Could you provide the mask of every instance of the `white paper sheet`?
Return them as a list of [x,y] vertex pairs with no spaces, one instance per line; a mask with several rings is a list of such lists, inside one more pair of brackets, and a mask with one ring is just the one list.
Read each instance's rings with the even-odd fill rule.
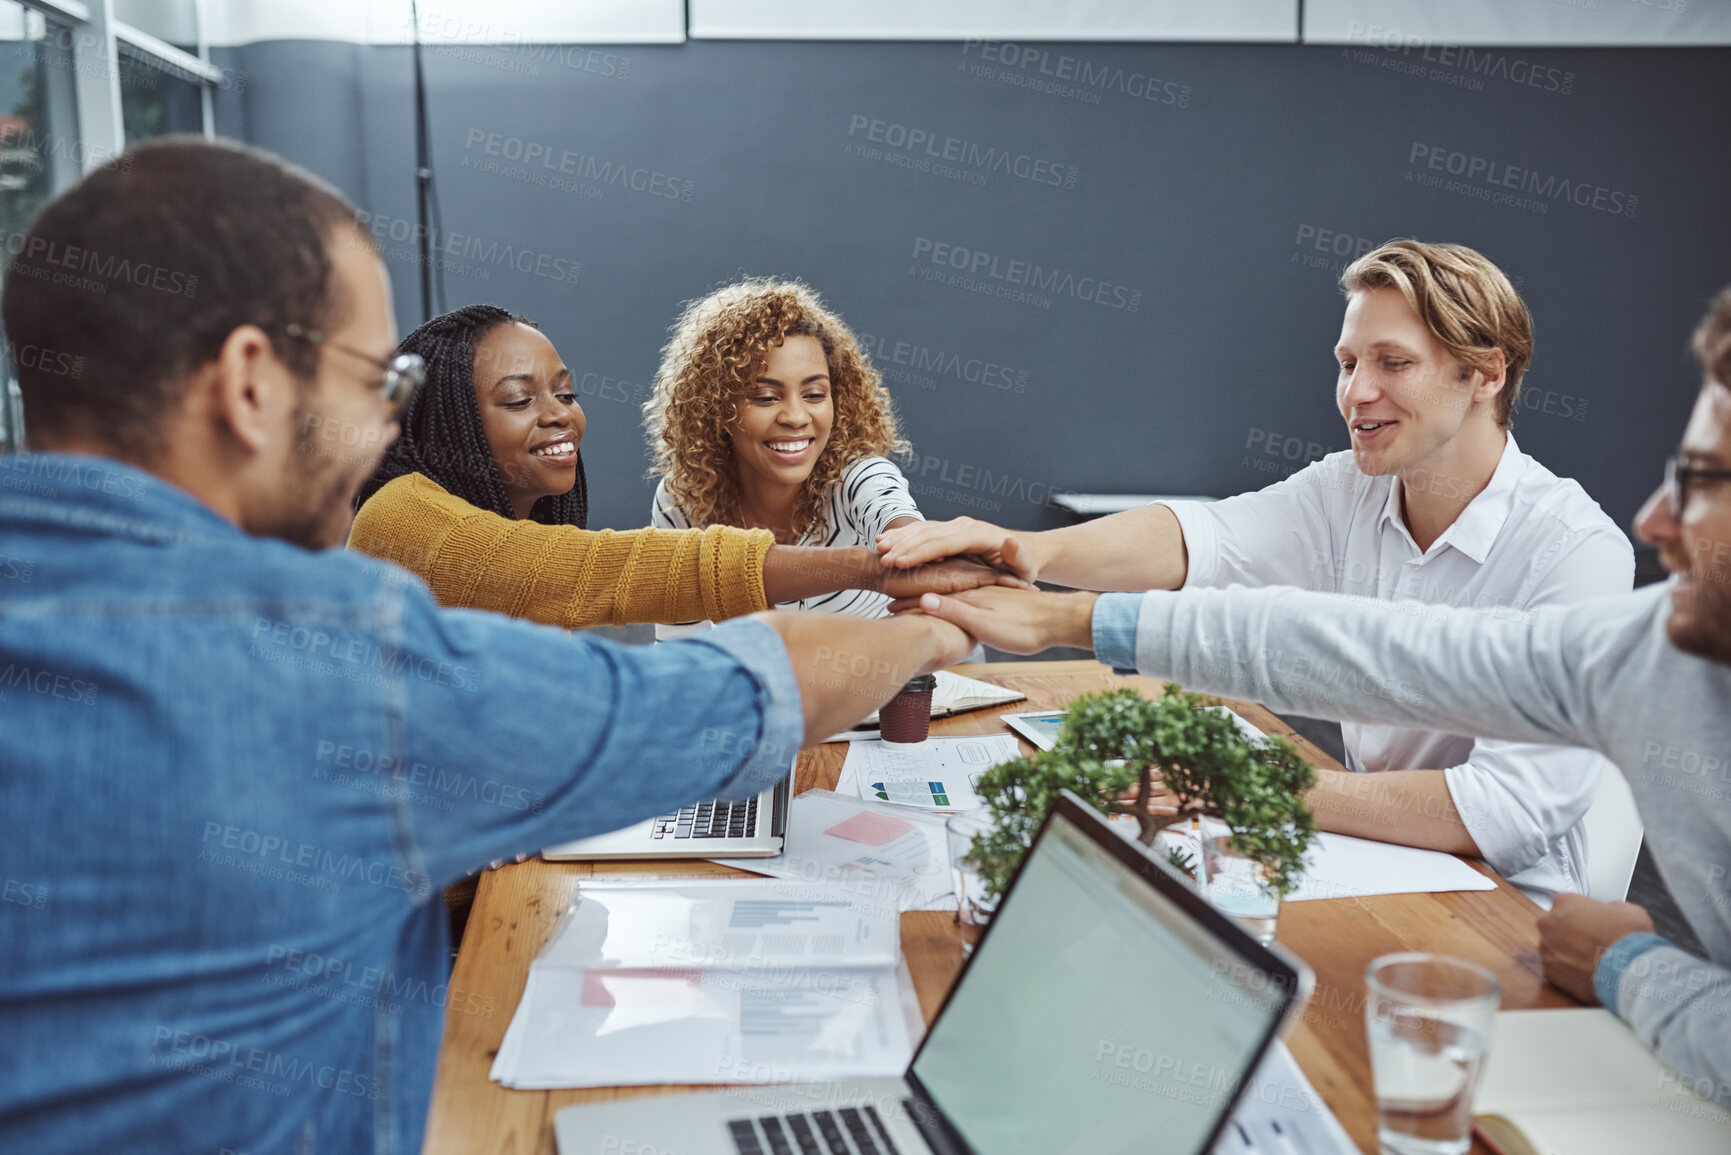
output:
[[1497,884],[1451,854],[1356,838],[1342,834],[1320,833],[1312,847],[1309,866],[1297,889],[1286,900],[1296,901],[1402,893],[1429,893],[1494,890]]
[[537,1089],[672,1083],[761,1083],[899,1075],[911,1058],[911,1041],[895,968],[811,969],[756,975],[726,970],[601,970],[534,965],[490,1075],[506,1087]]
[[727,865],[772,877],[819,882],[850,897],[859,909],[898,911],[936,909],[953,910],[956,903],[948,856],[943,816],[814,789],[792,799],[784,853],[770,858],[716,859]]
[[1214,1155],[1357,1155],[1358,1149],[1303,1074],[1283,1042],[1276,1040],[1264,1057],[1214,1150]]
[[840,780],[864,799],[930,811],[951,812],[977,809],[984,804],[973,788],[980,773],[994,765],[1017,757],[1021,751],[1014,734],[1001,733],[989,735],[931,738],[914,746],[865,741],[850,743]]
[[[1496,883],[1451,854],[1408,847],[1324,832],[1318,834],[1307,857],[1307,868],[1298,885],[1285,901],[1349,898],[1388,894],[1495,890]],[[1188,857],[1196,854],[1197,845],[1186,827],[1162,832],[1157,844],[1163,849],[1176,848]],[[1204,820],[1204,835],[1213,837],[1228,833],[1228,826],[1211,818]]]
[[[516,1088],[588,1087],[654,1083],[774,1082],[900,1074],[919,1032],[918,1006],[901,957],[898,908],[850,895],[839,887],[806,881],[756,880],[585,882],[535,961],[490,1073],[495,1081]],[[845,831],[876,837],[883,826],[855,816]]]
[[761,967],[893,966],[900,957],[899,920],[895,914],[816,883],[789,881],[770,886],[755,880],[695,879],[680,881],[585,881],[536,961],[552,965],[587,968],[719,968],[749,970]]

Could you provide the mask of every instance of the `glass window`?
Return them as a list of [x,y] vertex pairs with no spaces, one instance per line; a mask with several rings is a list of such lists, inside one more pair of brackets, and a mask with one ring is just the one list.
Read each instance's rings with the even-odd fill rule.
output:
[[76,132],[76,108],[71,53],[74,38],[69,28],[46,21],[40,13],[8,0],[0,0],[0,228],[7,238],[19,233],[50,194],[78,179],[84,160]]
[[119,76],[124,134],[127,145],[151,136],[182,132],[201,133],[203,129],[202,95],[201,86],[150,64],[127,50],[123,44],[119,57]]
[[[77,133],[77,111],[72,52],[77,39],[72,29],[12,0],[0,0],[0,243],[0,262],[6,262],[17,251],[28,223],[48,197],[77,180],[87,159]],[[0,360],[0,451],[20,447],[23,436],[21,407],[7,357]]]
[[131,26],[195,56],[199,55],[198,43],[197,0],[113,0],[113,17],[117,22]]

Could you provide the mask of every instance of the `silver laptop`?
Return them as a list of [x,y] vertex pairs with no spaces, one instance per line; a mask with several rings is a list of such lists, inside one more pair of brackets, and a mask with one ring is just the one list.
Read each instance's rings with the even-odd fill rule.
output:
[[792,793],[792,768],[787,776],[771,788],[749,799],[735,801],[705,800],[613,832],[548,847],[541,853],[548,860],[599,860],[734,857],[769,857],[781,854],[784,848]]
[[1066,791],[1055,808],[903,1077],[741,1088],[672,1097],[639,1098],[564,1109],[554,1119],[559,1155],[607,1155],[648,1151],[700,1155],[1106,1155],[1150,1151],[1194,1155],[1210,1150],[1269,1043],[1310,990],[1310,975],[1302,963],[1261,944],[1204,902],[1166,866]]

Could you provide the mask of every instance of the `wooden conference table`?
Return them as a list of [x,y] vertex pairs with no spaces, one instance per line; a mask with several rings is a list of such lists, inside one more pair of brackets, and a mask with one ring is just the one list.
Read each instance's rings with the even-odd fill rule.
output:
[[[1482,865],[1473,865],[1498,882],[1495,891],[1395,895],[1288,903],[1281,909],[1277,938],[1315,970],[1317,990],[1286,1039],[1300,1066],[1362,1151],[1376,1152],[1374,1100],[1363,1016],[1363,972],[1371,958],[1398,950],[1438,951],[1477,962],[1501,979],[1504,1009],[1574,1005],[1568,996],[1542,982],[1537,954],[1537,906]],[[528,970],[580,880],[598,877],[742,874],[710,862],[550,863],[537,859],[484,874],[456,964],[424,1148],[429,1155],[483,1151],[554,1155],[553,1116],[560,1108],[582,1102],[687,1089],[667,1087],[542,1091],[507,1090],[490,1081],[487,1072],[527,981]],[[933,721],[934,735],[1002,733],[998,713],[1061,708],[1083,692],[1130,684],[1153,698],[1162,686],[1152,679],[1119,676],[1091,661],[1001,663],[956,667],[957,671],[1026,693],[1028,700]],[[963,962],[953,914],[913,911],[902,916],[903,947],[923,1012],[929,1023]],[[834,788],[845,756],[845,746],[831,743],[801,754],[795,789]],[[1261,706],[1228,702],[1259,729],[1287,737],[1318,767],[1340,767]]]

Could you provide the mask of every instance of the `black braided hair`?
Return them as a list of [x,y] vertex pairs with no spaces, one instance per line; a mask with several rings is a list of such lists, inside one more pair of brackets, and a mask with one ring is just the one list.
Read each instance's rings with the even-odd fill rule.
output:
[[[510,518],[514,514],[500,471],[489,449],[475,393],[473,374],[475,344],[497,326],[509,323],[535,324],[500,307],[482,304],[462,307],[428,321],[401,340],[399,351],[419,354],[426,363],[427,378],[401,418],[401,433],[357,496],[357,508],[393,478],[419,472],[469,504]],[[540,523],[587,527],[586,477],[579,451],[574,488],[563,494],[538,499],[530,518]]]

